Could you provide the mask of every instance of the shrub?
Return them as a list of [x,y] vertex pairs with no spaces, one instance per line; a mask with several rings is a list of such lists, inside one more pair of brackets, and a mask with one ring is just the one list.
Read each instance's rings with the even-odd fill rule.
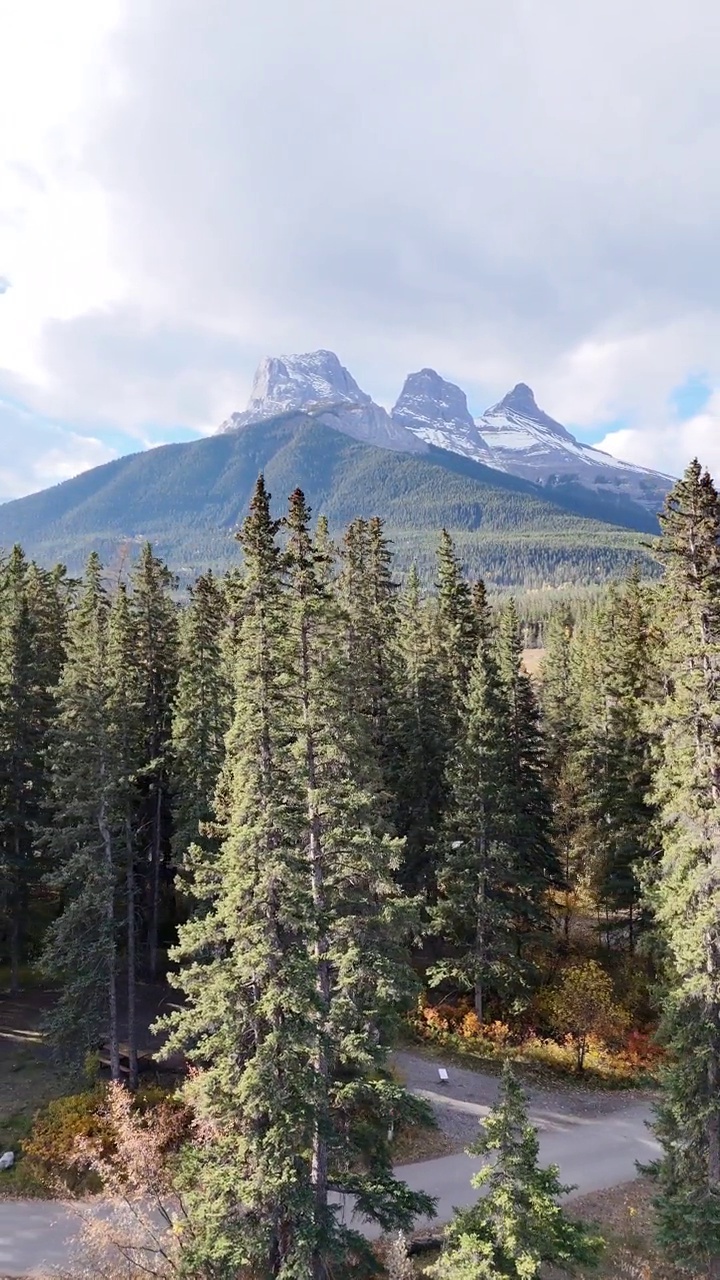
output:
[[612,981],[606,971],[593,959],[566,968],[559,987],[547,997],[548,1015],[554,1031],[569,1038],[574,1047],[577,1073],[583,1071],[588,1050],[592,1041],[617,1039],[627,1027],[628,1015],[615,999]]
[[[59,1183],[67,1190],[74,1192],[81,1190],[100,1190],[100,1183],[90,1169],[90,1162],[77,1157],[79,1146],[90,1144],[107,1159],[115,1150],[115,1137],[111,1115],[107,1108],[108,1086],[97,1086],[91,1090],[53,1100],[35,1116],[30,1134],[22,1143],[22,1152],[36,1178],[48,1189]],[[189,1125],[189,1111],[172,1093],[155,1086],[140,1089],[132,1098],[132,1110],[144,1116],[152,1112],[164,1119],[176,1118],[176,1140],[180,1142]]]

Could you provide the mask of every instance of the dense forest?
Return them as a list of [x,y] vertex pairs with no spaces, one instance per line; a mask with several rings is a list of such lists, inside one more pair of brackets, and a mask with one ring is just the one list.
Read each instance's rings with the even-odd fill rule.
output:
[[[495,601],[446,531],[439,536],[431,591],[411,567],[400,585],[387,532],[379,518],[354,519],[337,545],[297,488],[280,518],[260,477],[239,533],[237,567],[199,576],[181,603],[172,572],[146,544],[134,564],[107,569],[93,553],[80,580],[40,567],[15,547],[0,565],[0,953],[17,992],[30,964],[58,986],[46,1030],[59,1064],[71,1075],[105,1044],[112,1079],[138,1088],[137,994],[141,984],[167,977],[178,995],[164,1026],[168,1049],[192,1064],[181,1097],[195,1119],[172,1164],[172,1186],[187,1213],[174,1274],[216,1280],[314,1280],[382,1274],[382,1262],[336,1207],[344,1193],[383,1231],[407,1231],[432,1206],[393,1174],[392,1131],[422,1117],[422,1105],[387,1067],[399,1031],[419,1021],[445,1035],[456,1013],[478,1038],[501,1026],[504,1045],[541,1023],[583,1074],[599,1041],[652,1031],[664,1063],[657,1129],[663,1154],[654,1170],[660,1238],[667,1255],[699,1273],[720,1276],[720,505],[711,477],[694,462],[667,499],[655,553],[662,577],[644,581],[637,566],[611,587],[519,613],[510,595]],[[520,1256],[487,1207],[451,1230],[435,1273],[450,1280],[539,1275],[543,1261],[588,1259],[595,1245],[580,1228],[556,1225]],[[516,1082],[507,1074],[502,1106],[483,1139],[502,1157],[502,1132],[524,1122]],[[521,661],[528,628],[546,649],[539,680],[529,677]],[[519,1210],[508,1191],[521,1176],[495,1189],[506,1220]],[[534,1194],[554,1204],[555,1184],[539,1179]],[[522,1169],[532,1178],[532,1137],[526,1134]]]

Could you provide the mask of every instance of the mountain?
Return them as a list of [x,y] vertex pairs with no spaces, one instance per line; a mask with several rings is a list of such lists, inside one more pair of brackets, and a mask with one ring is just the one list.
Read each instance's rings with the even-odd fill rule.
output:
[[542,585],[546,583],[601,580],[622,573],[638,558],[649,564],[641,535],[657,530],[655,522],[641,507],[626,504],[622,517],[602,496],[571,486],[547,495],[530,482],[491,469],[471,459],[422,442],[421,453],[368,445],[329,424],[324,400],[302,411],[292,410],[190,443],[168,445],[115,460],[39,493],[0,505],[0,547],[22,542],[28,553],[47,565],[61,559],[76,573],[94,548],[113,572],[147,538],[185,581],[210,566],[221,570],[239,561],[233,532],[244,515],[259,471],[264,471],[276,513],[281,514],[290,491],[300,484],[316,514],[325,513],[336,535],[354,517],[380,515],[396,548],[401,573],[414,561],[428,584],[434,580],[434,550],[441,527],[451,530],[470,573],[500,585]]
[[616,459],[603,451],[577,441],[570,432],[538,407],[533,392],[526,384],[520,383],[496,405],[488,409],[476,423],[493,457],[493,465],[519,476],[551,486],[574,481],[599,492],[615,493],[641,503],[656,513],[674,482],[671,477]]
[[219,428],[220,433],[232,433],[287,412],[311,412],[319,421],[362,442],[403,452],[424,453],[430,445],[466,457],[504,473],[535,482],[545,488],[582,488],[606,495],[622,524],[625,504],[639,504],[655,515],[674,481],[670,477],[621,461],[580,441],[537,406],[532,390],[522,382],[476,420],[470,412],[464,391],[428,367],[409,375],[390,415],[362,389],[332,351],[319,351],[264,359],[258,367],[248,405],[243,412],[233,413]]
[[424,442],[398,422],[394,421],[384,408],[373,402],[370,396],[361,389],[334,353],[322,350],[303,354],[265,358],[258,367],[246,411],[232,414],[219,428],[220,433],[234,432],[247,426],[287,412],[308,410],[327,425],[361,441],[404,452],[421,453],[426,451]]
[[672,478],[616,459],[604,452],[577,441],[569,431],[538,407],[533,392],[526,384],[520,383],[497,404],[475,420],[469,413],[465,393],[429,368],[409,376],[392,413],[393,419],[425,441],[475,459],[498,470],[534,481],[547,487],[577,485],[613,496],[620,505],[625,498],[656,513],[673,483]]
[[407,377],[401,394],[392,411],[392,420],[407,429],[426,442],[492,466],[495,462],[492,452],[480,432],[468,408],[466,395],[458,386],[445,380],[432,369],[426,368]]

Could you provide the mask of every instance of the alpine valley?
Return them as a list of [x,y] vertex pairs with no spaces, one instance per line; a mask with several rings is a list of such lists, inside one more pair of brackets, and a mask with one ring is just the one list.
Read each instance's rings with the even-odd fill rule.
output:
[[0,505],[0,547],[20,542],[28,554],[48,565],[59,560],[76,572],[94,548],[111,569],[147,539],[184,581],[209,567],[221,570],[238,561],[233,532],[244,512],[259,472],[263,471],[280,513],[291,490],[300,485],[316,515],[327,515],[333,533],[358,516],[380,515],[396,548],[401,571],[414,561],[425,580],[432,578],[434,548],[442,526],[452,534],[469,573],[498,586],[533,586],[600,581],[624,573],[638,559],[648,571],[647,535],[658,532],[656,515],[673,479],[618,460],[575,439],[569,431],[538,408],[531,389],[522,383],[476,420],[471,416],[464,391],[429,368],[409,375],[394,408],[389,412],[363,391],[332,352],[322,351],[262,360],[246,410],[232,414],[211,437],[122,457],[39,493]]

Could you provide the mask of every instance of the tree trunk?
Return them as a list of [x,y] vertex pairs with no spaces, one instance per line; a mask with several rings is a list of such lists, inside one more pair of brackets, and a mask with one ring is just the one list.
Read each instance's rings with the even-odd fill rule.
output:
[[153,826],[151,880],[151,904],[148,945],[149,961],[149,974],[152,981],[156,981],[158,969],[158,951],[160,896],[161,848],[161,829],[162,787],[160,777],[157,784],[154,822]]
[[[302,702],[306,741],[306,762],[308,783],[307,798],[307,816],[309,832],[309,861],[315,919],[319,923],[325,915],[325,892],[321,824],[315,801],[317,775],[313,729],[310,705],[310,661],[307,625],[304,621],[301,630],[303,685]],[[316,1229],[326,1221],[328,1209],[328,1155],[326,1129],[327,1121],[327,1101],[329,1089],[329,1066],[324,1042],[325,1028],[322,1024],[318,1037],[315,1059],[315,1069],[322,1088],[320,1105],[314,1126],[311,1171],[316,1217]],[[327,937],[321,933],[315,945],[316,981],[322,1009],[325,1014],[329,1013],[331,988],[328,955],[329,946]],[[326,1269],[324,1256],[316,1249],[312,1262],[312,1280],[326,1280]]]
[[112,839],[107,817],[106,800],[104,796],[101,801],[98,822],[103,842],[105,866],[105,913],[108,932],[108,1003],[109,1025],[109,1051],[111,1079],[116,1082],[120,1080],[120,1066],[118,1020],[116,940],[115,936],[115,886],[112,850]]
[[131,1090],[136,1090],[139,1084],[136,1033],[136,905],[134,853],[130,820],[127,816],[125,823],[126,841],[126,893],[127,915],[127,1033],[129,1073],[128,1082]]
[[10,958],[10,994],[15,997],[20,991],[20,927],[19,912],[16,904],[11,898],[10,911],[9,946]]

